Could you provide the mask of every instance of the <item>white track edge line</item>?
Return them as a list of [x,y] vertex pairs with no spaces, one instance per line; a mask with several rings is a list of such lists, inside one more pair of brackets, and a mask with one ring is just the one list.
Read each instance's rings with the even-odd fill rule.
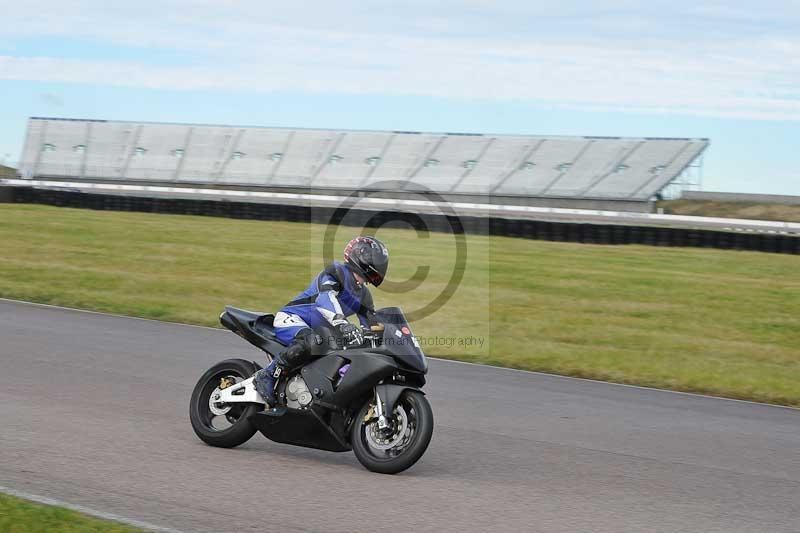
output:
[[60,500],[21,491],[0,485],[0,493],[37,503],[49,506],[55,506],[74,511],[97,518],[116,522],[146,530],[169,533],[180,533],[180,531],[175,529],[159,526],[142,521],[128,518],[111,513],[100,511],[80,505],[68,503]]
[[43,303],[34,302],[0,297],[0,302],[7,302],[63,310],[81,313],[97,315],[156,323],[165,324],[204,329],[214,331],[227,331],[220,328],[177,322],[140,317],[104,312]]
[[[708,399],[749,404],[767,407],[800,411],[798,407],[787,406],[734,398],[651,387],[563,375],[539,371],[535,371],[505,367],[437,357],[426,357],[429,359],[449,363],[475,366],[489,369],[530,374],[547,377],[629,388],[647,391],[652,391]],[[8,302],[97,315],[136,320],[186,327],[198,328],[218,332],[227,333],[227,330],[206,326],[167,321],[88,310],[0,297],[0,302]]]
[[539,371],[534,371],[482,364],[451,359],[445,359],[433,357],[429,357],[429,359],[448,362],[456,364],[469,365],[508,371],[515,372],[527,373],[545,377],[549,377],[577,381],[643,390],[687,396],[705,399],[718,400],[748,404],[759,406],[800,411],[800,408],[778,404],[774,404],[734,398],[682,391],[622,383],[598,380],[594,379],[563,375]]

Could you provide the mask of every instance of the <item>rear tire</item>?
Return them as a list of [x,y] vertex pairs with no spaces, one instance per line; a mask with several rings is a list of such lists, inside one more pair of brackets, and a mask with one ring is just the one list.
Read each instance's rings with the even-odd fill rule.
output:
[[[211,395],[219,385],[222,378],[227,377],[234,378],[238,381],[251,377],[258,369],[254,363],[240,359],[229,359],[216,364],[204,373],[197,383],[192,394],[190,404],[190,420],[193,428],[198,437],[206,443],[212,446],[226,448],[231,448],[242,444],[251,438],[257,430],[249,420],[250,416],[264,409],[263,404],[251,403],[231,404],[230,409],[223,415],[219,415],[212,412],[209,402]],[[215,427],[215,420],[222,416],[229,423],[229,427],[221,428]],[[219,411],[225,411],[224,407]]]
[[[364,467],[373,472],[388,474],[394,474],[404,471],[416,463],[426,451],[431,439],[434,425],[431,407],[425,396],[420,391],[407,389],[403,392],[398,400],[393,417],[393,424],[395,435],[387,438],[390,443],[397,442],[395,446],[385,449],[376,448],[376,441],[374,435],[376,422],[365,424],[364,419],[372,405],[372,401],[367,401],[358,414],[351,431],[351,443],[355,456]],[[399,431],[405,425],[406,431]]]

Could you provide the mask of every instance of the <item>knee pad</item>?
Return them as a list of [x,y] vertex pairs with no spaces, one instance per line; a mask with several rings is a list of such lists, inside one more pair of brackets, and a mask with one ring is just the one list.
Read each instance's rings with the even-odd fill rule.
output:
[[307,328],[300,331],[296,336],[292,344],[281,354],[281,358],[286,367],[293,368],[300,366],[325,353],[322,337],[318,335],[312,330]]
[[303,342],[293,342],[280,356],[280,363],[288,369],[292,369],[303,365],[308,359],[308,351]]
[[302,330],[296,335],[295,342],[303,344],[307,352],[310,356],[317,357],[324,355],[328,351],[322,336],[318,334],[311,329],[307,328]]

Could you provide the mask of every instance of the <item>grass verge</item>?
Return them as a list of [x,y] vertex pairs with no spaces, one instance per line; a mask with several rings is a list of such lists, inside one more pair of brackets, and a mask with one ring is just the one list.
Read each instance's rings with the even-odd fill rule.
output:
[[[378,306],[398,305],[408,311],[423,306],[443,290],[454,271],[464,278],[444,307],[413,324],[429,355],[596,379],[800,406],[800,257],[755,252],[556,243],[499,237],[467,236],[467,263],[455,265],[453,236],[433,233],[421,235],[406,229],[381,229],[377,235],[389,244],[392,260],[389,279],[397,283],[373,291]],[[321,268],[324,225],[136,213],[106,212],[12,204],[0,206],[0,296],[143,317],[214,326],[225,303],[272,312],[296,295]],[[431,267],[427,278],[412,290],[398,280],[411,280],[419,264]],[[335,250],[340,250],[356,229],[341,227],[335,237]]]
[[800,222],[800,205],[790,205],[770,203],[743,202],[700,200],[670,200],[659,202],[658,206],[663,208],[665,214],[747,219],[764,220],[788,222]]
[[133,533],[141,530],[128,526],[87,516],[80,513],[62,508],[34,503],[8,495],[0,494],[0,531],[11,533],[45,533],[54,532],[69,533],[73,532],[120,533]]

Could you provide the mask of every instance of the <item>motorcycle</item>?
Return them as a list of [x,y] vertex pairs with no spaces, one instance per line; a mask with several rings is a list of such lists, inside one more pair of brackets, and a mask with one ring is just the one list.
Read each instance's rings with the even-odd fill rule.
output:
[[[332,328],[317,331],[317,340],[323,343],[324,356],[282,376],[276,387],[276,405],[269,407],[253,386],[253,374],[261,368],[257,363],[241,359],[227,359],[208,369],[198,381],[191,396],[190,411],[191,424],[198,437],[211,446],[230,448],[244,444],[258,431],[271,441],[337,452],[352,451],[363,466],[373,472],[393,474],[406,470],[418,461],[429,445],[433,430],[433,412],[422,390],[427,372],[427,359],[400,308],[387,308],[376,311],[375,318],[379,325],[364,331],[364,342],[356,346],[347,346]],[[277,340],[273,326],[274,315],[256,313],[228,306],[220,316],[221,324],[266,353],[268,361],[287,348]]]

